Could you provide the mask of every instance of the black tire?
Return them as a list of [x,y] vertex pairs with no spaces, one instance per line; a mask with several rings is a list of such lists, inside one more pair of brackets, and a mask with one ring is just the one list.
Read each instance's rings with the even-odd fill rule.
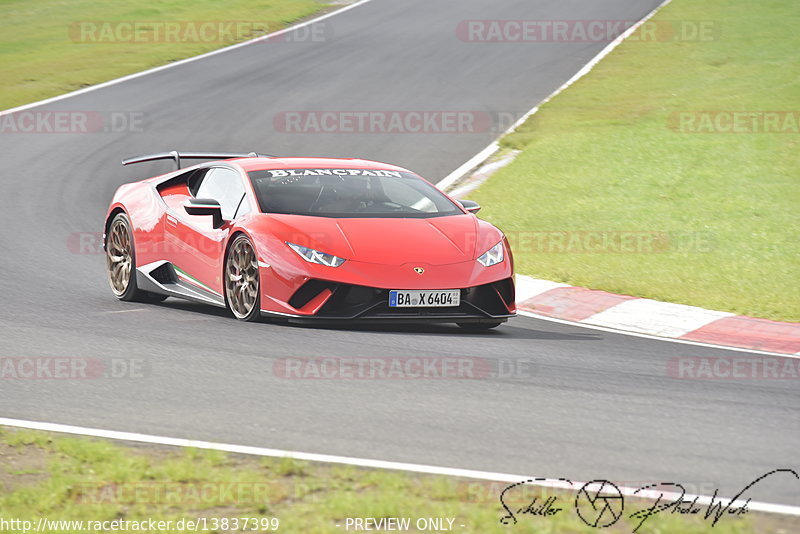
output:
[[136,269],[135,249],[131,224],[129,218],[124,212],[119,212],[111,221],[107,228],[105,247],[108,278],[112,291],[119,300],[126,301],[155,303],[165,300],[168,296],[143,291],[138,288],[135,275]]
[[257,254],[253,245],[247,236],[240,234],[235,237],[228,248],[226,255],[224,267],[224,282],[225,302],[228,309],[236,319],[248,322],[257,322],[260,318],[260,279]]
[[497,327],[501,325],[505,321],[498,321],[494,322],[486,322],[464,323],[456,323],[459,327],[465,330],[472,331],[484,331],[492,329]]

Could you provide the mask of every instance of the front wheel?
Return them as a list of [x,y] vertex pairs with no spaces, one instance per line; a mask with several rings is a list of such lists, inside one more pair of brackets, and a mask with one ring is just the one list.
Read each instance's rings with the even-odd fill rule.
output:
[[227,307],[237,319],[244,321],[257,321],[260,317],[260,295],[258,262],[254,247],[246,235],[238,235],[229,248],[225,263],[225,294]]
[[107,230],[105,245],[108,276],[110,286],[116,297],[123,301],[152,302],[160,302],[167,298],[166,296],[140,290],[137,286],[135,273],[136,269],[135,252],[130,220],[124,212],[120,212],[112,220]]

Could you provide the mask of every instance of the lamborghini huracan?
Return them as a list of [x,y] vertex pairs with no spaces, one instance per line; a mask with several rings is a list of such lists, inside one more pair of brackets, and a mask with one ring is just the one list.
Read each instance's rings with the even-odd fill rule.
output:
[[[516,314],[512,252],[502,231],[475,216],[480,206],[471,201],[455,201],[424,179],[405,168],[367,160],[262,156],[258,154],[172,152],[126,159],[123,164],[172,159],[179,168],[167,174],[123,185],[116,191],[105,219],[104,240],[109,283],[119,300],[156,302],[172,296],[227,308],[236,319],[249,321],[267,318],[289,321],[429,322],[455,323],[466,329],[492,329]],[[189,159],[214,160],[181,169],[181,161]]]

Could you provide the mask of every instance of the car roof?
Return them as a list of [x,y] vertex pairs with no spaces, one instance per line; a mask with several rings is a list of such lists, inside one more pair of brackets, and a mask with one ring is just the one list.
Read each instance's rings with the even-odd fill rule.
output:
[[271,158],[251,157],[253,158],[240,158],[227,160],[238,165],[248,172],[254,171],[278,169],[324,168],[341,168],[345,169],[352,168],[390,170],[411,172],[404,168],[389,164],[362,159],[344,158],[291,157]]

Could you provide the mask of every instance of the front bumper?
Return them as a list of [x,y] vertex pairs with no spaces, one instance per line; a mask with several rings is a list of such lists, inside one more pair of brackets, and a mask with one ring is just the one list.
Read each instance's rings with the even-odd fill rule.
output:
[[503,322],[516,315],[514,283],[513,277],[462,289],[460,306],[423,308],[389,308],[389,289],[379,288],[313,279],[309,280],[298,289],[289,301],[290,306],[300,312],[296,314],[262,310],[262,316],[285,318],[292,322],[331,322],[352,321],[362,323],[488,323]]

